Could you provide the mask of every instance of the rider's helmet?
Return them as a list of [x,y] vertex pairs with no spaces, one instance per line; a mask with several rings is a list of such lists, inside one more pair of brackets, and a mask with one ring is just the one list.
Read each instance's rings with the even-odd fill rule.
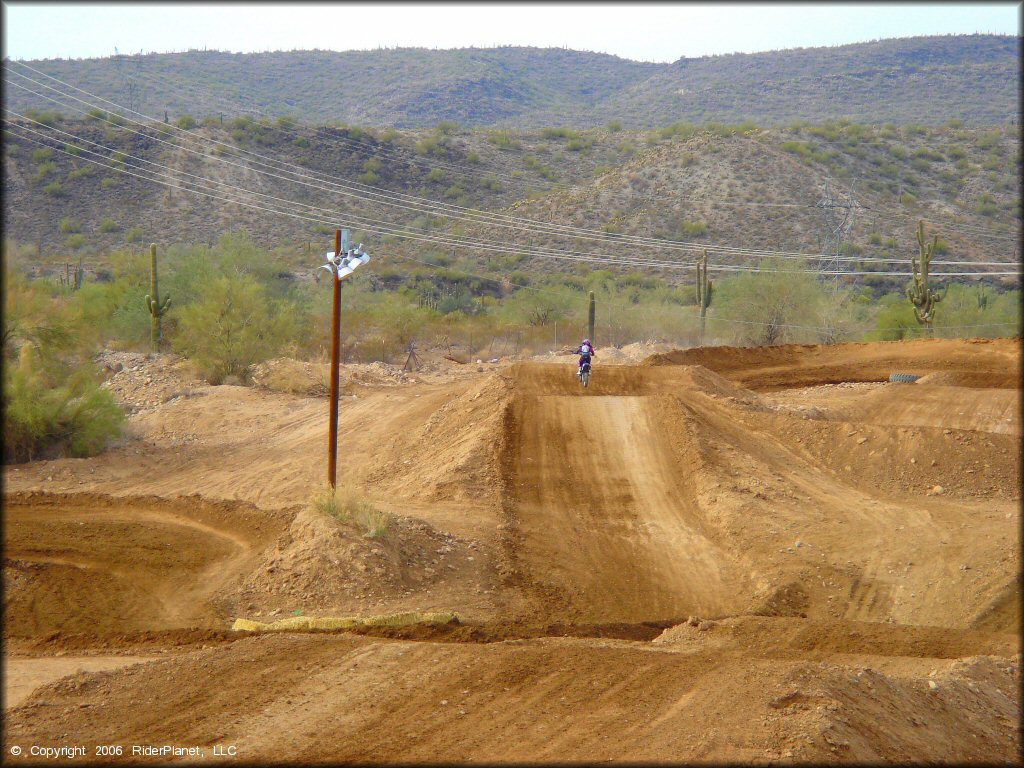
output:
[[589,339],[584,339],[582,343],[583,344],[589,345],[590,343]]

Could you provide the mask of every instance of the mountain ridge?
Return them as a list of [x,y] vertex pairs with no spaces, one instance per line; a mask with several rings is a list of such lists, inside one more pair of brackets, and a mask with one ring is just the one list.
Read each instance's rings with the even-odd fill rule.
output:
[[[915,122],[933,126],[954,118],[970,125],[992,125],[1018,119],[1019,37],[977,34],[887,39],[847,45],[683,58],[671,63],[639,62],[604,53],[518,46],[440,50],[400,48],[365,51],[282,51],[250,54],[206,51],[68,60],[54,58],[26,64],[95,95],[152,114],[167,113],[168,118],[253,113],[273,117],[288,116],[311,123],[336,122],[380,127],[425,128],[450,120],[466,127],[538,128],[553,125],[596,127],[614,121],[635,129],[650,129],[676,122],[752,122],[764,126],[779,126],[798,121],[819,122],[844,118],[877,124]],[[17,87],[7,88],[7,99],[12,109],[54,109],[52,104]],[[40,77],[8,61],[7,71]],[[30,82],[14,76],[11,81],[36,90]]]

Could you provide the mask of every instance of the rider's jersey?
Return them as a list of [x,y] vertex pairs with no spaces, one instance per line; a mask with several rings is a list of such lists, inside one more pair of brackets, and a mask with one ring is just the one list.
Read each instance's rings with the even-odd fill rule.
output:
[[580,345],[580,347],[574,352],[585,358],[588,358],[595,353],[592,345]]

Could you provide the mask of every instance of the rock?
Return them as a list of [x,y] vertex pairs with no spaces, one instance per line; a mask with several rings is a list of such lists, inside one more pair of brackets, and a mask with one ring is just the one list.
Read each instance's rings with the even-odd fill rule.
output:
[[686,624],[690,626],[697,626],[700,622],[700,618],[693,616],[689,616],[686,621]]
[[929,491],[929,495],[939,495],[943,494],[945,489],[940,485],[936,485]]
[[866,437],[862,437],[857,439],[857,441],[856,441],[858,445],[863,444],[869,439]]
[[698,625],[698,630],[703,632],[704,631],[708,631],[716,625],[714,621],[706,620],[708,621],[701,621]]
[[929,689],[933,690],[937,690],[939,686],[937,682],[933,680],[929,680],[928,685]]
[[803,544],[801,540],[797,540],[794,545],[797,549],[798,548],[802,547]]

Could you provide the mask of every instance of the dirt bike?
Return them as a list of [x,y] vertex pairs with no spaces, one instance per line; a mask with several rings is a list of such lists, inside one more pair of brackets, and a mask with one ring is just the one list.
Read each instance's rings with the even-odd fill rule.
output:
[[578,372],[578,376],[582,384],[585,388],[588,386],[591,370],[591,364],[585,361]]

